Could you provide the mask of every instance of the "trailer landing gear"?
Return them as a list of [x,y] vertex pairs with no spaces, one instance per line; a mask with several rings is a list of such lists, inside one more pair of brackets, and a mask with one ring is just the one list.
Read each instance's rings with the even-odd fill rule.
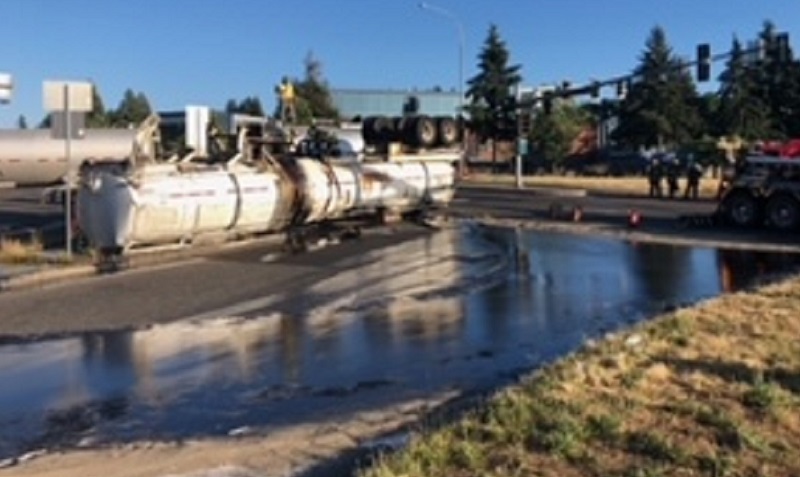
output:
[[340,224],[325,222],[321,223],[302,227],[294,227],[287,230],[285,234],[284,248],[288,253],[297,254],[309,251],[310,249],[332,243],[337,243],[348,240],[352,240],[360,238],[362,234],[362,230],[360,226],[355,224]]
[[95,261],[95,267],[98,273],[103,274],[113,273],[126,270],[130,267],[130,262],[128,257],[123,254],[123,250],[120,246],[114,248],[102,249],[98,251]]

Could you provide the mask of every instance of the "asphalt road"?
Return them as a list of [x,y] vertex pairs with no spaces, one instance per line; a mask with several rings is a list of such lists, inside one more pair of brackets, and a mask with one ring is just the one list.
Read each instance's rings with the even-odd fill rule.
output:
[[530,187],[517,190],[510,186],[499,186],[480,184],[461,183],[457,195],[456,209],[462,210],[490,211],[493,215],[497,214],[511,216],[520,214],[524,216],[539,215],[546,213],[552,204],[558,204],[566,208],[582,206],[585,216],[604,217],[626,217],[629,210],[636,209],[652,218],[672,220],[681,215],[692,214],[710,214],[716,209],[716,202],[708,199],[691,200],[662,198],[636,197],[625,195],[591,193],[581,190],[562,189],[546,187]]
[[[274,244],[257,244],[166,264],[131,270],[113,275],[100,275],[57,284],[40,289],[29,289],[0,293],[0,339],[5,339],[77,332],[132,328],[197,316],[209,312],[217,316],[267,306],[258,301],[262,297],[301,288],[343,270],[343,259],[371,250],[429,233],[430,229],[419,226],[403,225],[396,228],[387,228],[367,232],[359,239],[345,242],[303,254],[275,256],[278,251]],[[303,305],[288,302],[269,305],[274,307]]]
[[[152,323],[172,321],[209,312],[223,314],[231,306],[258,307],[260,297],[305,286],[343,270],[343,259],[429,232],[420,226],[403,225],[394,229],[373,230],[361,239],[300,255],[285,256],[276,261],[263,261],[264,256],[275,252],[275,245],[255,244],[232,250],[207,254],[167,264],[136,269],[113,275],[96,276],[36,289],[19,290],[0,294],[0,338],[13,339],[40,335],[141,327]],[[797,235],[771,234],[767,231],[715,230],[695,232],[676,229],[676,218],[683,214],[707,214],[714,210],[714,202],[621,197],[578,196],[560,195],[554,191],[502,189],[478,186],[464,186],[459,191],[450,212],[459,217],[489,217],[513,220],[539,219],[550,220],[549,210],[553,204],[560,204],[566,211],[577,205],[584,209],[584,222],[611,224],[623,229],[628,211],[633,208],[640,210],[644,218],[642,228],[650,232],[686,236],[696,233],[712,234],[732,244],[749,240],[753,242],[797,243]],[[18,216],[33,222],[53,219],[51,206],[43,206],[37,211],[32,199],[34,192],[30,191],[4,195],[2,217]],[[303,306],[286,302],[285,306]],[[570,219],[562,218],[567,225]]]
[[[532,188],[517,190],[513,188],[471,184],[461,184],[452,208],[452,214],[461,217],[492,218],[512,223],[532,220],[572,228],[577,231],[580,227],[572,222],[572,209],[579,206],[582,211],[581,226],[602,226],[605,230],[628,234],[628,218],[630,211],[638,211],[641,215],[641,224],[636,231],[640,236],[644,234],[666,241],[675,239],[685,243],[695,241],[699,245],[739,248],[781,249],[796,248],[800,241],[800,232],[788,233],[761,228],[745,229],[713,223],[703,219],[694,220],[688,227],[683,227],[680,218],[684,217],[709,218],[717,208],[717,203],[709,199],[691,200],[641,197],[607,194],[595,194],[581,195],[573,191],[548,188]],[[561,209],[557,217],[552,218],[551,209],[555,205]],[[591,228],[583,228],[585,232],[592,233]]]

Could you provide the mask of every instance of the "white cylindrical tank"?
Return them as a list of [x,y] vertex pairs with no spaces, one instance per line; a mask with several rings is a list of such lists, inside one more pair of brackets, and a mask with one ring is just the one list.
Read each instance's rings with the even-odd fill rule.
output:
[[108,165],[95,165],[84,169],[78,199],[79,223],[93,245],[101,249],[127,248],[135,245],[168,243],[193,239],[202,234],[223,232],[234,233],[266,232],[281,227],[284,220],[280,203],[287,200],[281,197],[276,173],[244,168],[230,172],[222,166],[205,166],[166,164],[144,165],[133,174],[122,174]]
[[368,212],[383,209],[401,213],[415,210],[424,205],[449,203],[452,199],[455,176],[454,167],[449,163],[438,161],[377,162],[371,163],[356,161],[337,161],[325,162],[309,158],[294,159],[295,178],[302,195],[303,224],[351,216],[361,212]]
[[400,163],[326,162],[308,158],[295,158],[262,170],[252,166],[235,163],[229,166],[167,163],[142,165],[126,172],[121,165],[110,163],[89,164],[82,169],[78,201],[79,223],[95,248],[118,251],[135,245],[168,243],[194,239],[201,234],[226,232],[230,234],[280,232],[291,226],[298,226],[385,210],[399,213],[415,211],[431,205],[445,205],[452,200],[455,174],[454,166],[448,162],[419,160]]
[[[20,185],[47,184],[59,182],[68,172],[64,139],[53,139],[49,129],[33,129],[29,130],[0,130],[0,182],[14,182]],[[73,167],[76,171],[79,164],[88,160],[93,161],[126,160],[133,154],[137,131],[133,129],[86,129],[81,139],[70,140],[70,156]]]

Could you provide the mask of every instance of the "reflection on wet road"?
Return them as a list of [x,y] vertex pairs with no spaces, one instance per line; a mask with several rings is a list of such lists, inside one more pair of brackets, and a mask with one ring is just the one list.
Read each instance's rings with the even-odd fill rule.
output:
[[790,270],[799,262],[796,257],[627,243],[620,241],[467,225],[351,258],[348,270],[304,290],[290,290],[259,301],[261,308],[241,316],[219,316],[213,319],[191,319],[138,331],[93,333],[63,339],[1,346],[0,356],[0,457],[35,448],[146,438],[222,435],[245,426],[261,429],[355,413],[397,400],[447,389],[474,390],[494,386],[543,361],[572,350],[585,339],[673,307],[753,284],[772,273]]

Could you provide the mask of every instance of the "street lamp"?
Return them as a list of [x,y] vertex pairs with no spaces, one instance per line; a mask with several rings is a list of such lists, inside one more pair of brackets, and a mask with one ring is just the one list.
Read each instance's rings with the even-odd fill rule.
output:
[[450,19],[456,25],[459,38],[459,56],[458,60],[459,64],[459,116],[463,114],[464,106],[464,62],[465,36],[463,24],[456,16],[449,11],[441,7],[425,2],[421,2],[417,5],[422,9],[437,13]]

